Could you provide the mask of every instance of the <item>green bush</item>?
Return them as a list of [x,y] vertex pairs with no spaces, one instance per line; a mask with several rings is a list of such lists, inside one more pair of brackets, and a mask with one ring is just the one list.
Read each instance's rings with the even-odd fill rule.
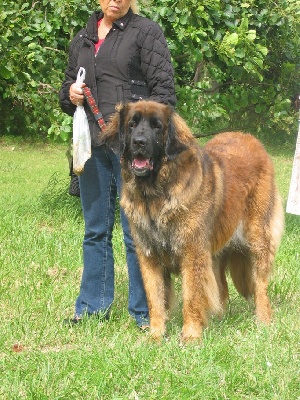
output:
[[176,71],[178,101],[178,108],[182,114],[198,132],[204,132],[225,127],[248,129],[254,133],[284,134],[294,132],[297,119],[294,101],[300,93],[300,76],[299,43],[300,13],[298,0],[285,0],[277,3],[267,0],[241,2],[234,0],[217,1],[207,0],[202,1],[194,0],[167,0],[159,2],[152,1],[145,9],[147,15],[152,16],[164,27],[172,53]]
[[[236,0],[213,1],[183,0],[141,0],[141,13],[156,20],[164,29],[174,61],[178,102],[177,109],[198,134],[221,128],[242,128],[257,134],[285,135],[295,131],[297,122],[295,101],[300,92],[299,30],[300,24],[300,14],[298,0],[286,0],[276,3],[266,0],[240,2]],[[90,12],[99,6],[98,1],[87,0],[24,2],[3,0],[0,6],[0,83],[1,109],[0,134],[19,135],[47,135],[56,140],[68,141],[72,132],[71,118],[62,113],[58,104],[58,92],[67,63],[69,41],[85,23]]]

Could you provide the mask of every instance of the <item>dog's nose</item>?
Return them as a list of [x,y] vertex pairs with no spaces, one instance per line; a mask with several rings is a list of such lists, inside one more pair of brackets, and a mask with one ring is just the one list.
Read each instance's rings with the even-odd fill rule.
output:
[[144,147],[146,144],[146,138],[142,136],[137,136],[133,138],[133,143],[134,145]]

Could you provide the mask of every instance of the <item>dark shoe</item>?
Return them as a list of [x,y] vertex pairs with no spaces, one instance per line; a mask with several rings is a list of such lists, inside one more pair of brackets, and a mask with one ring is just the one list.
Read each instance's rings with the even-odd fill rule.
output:
[[69,327],[82,323],[83,319],[79,317],[75,317],[73,318],[68,318],[63,321],[63,324],[67,326],[71,326]]
[[109,311],[105,313],[93,314],[89,314],[87,313],[82,316],[76,316],[72,318],[68,318],[63,321],[64,325],[67,326],[71,327],[82,323],[85,321],[86,322],[91,319],[95,319],[97,322],[101,323],[109,320],[110,315]]
[[149,317],[147,314],[147,316],[142,314],[135,315],[135,321],[139,329],[144,332],[148,332],[150,327]]
[[148,332],[150,328],[149,324],[145,324],[140,326],[138,324],[139,329],[143,332]]
[[80,197],[80,192],[79,181],[78,176],[73,173],[72,173],[70,182],[69,187],[69,194],[72,196]]

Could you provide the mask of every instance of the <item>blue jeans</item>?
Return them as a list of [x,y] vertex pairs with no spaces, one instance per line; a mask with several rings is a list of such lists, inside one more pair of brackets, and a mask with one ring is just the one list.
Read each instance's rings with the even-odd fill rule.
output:
[[[85,233],[83,243],[83,257],[84,265],[79,295],[75,305],[75,315],[79,316],[96,314],[108,316],[114,297],[114,263],[112,243],[112,236],[115,219],[116,194],[120,195],[121,183],[120,158],[104,145],[99,147],[92,148],[92,155],[85,165],[83,174],[79,178],[82,205],[85,224]],[[127,219],[121,209],[121,220],[126,250],[126,256],[129,280],[129,298],[128,311],[140,327],[149,321],[147,302],[138,262]]]

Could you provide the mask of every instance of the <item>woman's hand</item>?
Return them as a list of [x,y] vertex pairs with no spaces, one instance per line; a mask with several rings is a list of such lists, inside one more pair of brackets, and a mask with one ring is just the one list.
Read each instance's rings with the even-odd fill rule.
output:
[[70,87],[69,94],[70,100],[73,104],[77,106],[79,105],[83,105],[84,100],[84,96],[81,88],[86,86],[85,82],[79,85],[75,83],[73,83]]

